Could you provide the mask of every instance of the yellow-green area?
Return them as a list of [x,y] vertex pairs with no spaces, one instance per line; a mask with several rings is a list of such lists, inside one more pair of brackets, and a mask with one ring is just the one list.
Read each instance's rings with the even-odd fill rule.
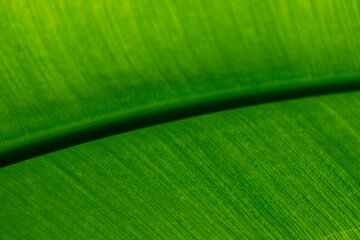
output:
[[242,108],[177,121],[113,136],[59,151],[2,168],[0,172],[0,236],[4,239],[315,239],[360,239],[360,123],[360,92],[293,100]]
[[284,239],[360,239],[360,90],[360,66],[360,2],[355,0],[76,0],[0,0],[0,239]]
[[0,153],[64,134],[124,119],[145,113],[191,105],[203,102],[276,90],[316,85],[325,86],[330,83],[357,82],[360,75],[360,51],[359,2],[355,0],[316,0],[263,0],[259,1],[239,0],[183,0],[179,1],[161,0],[63,0],[59,1],[39,0],[1,0],[0,7]]

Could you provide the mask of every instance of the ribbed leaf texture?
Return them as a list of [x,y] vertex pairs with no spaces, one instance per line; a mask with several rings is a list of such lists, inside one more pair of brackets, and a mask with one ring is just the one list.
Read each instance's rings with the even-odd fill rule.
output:
[[360,239],[360,111],[360,17],[359,1],[261,0],[184,0],[180,1],[160,0],[61,0],[0,0],[0,239]]

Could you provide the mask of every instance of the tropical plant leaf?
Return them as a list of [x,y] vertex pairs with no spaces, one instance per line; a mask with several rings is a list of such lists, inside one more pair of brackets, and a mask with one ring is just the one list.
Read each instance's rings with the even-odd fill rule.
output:
[[[360,212],[359,121],[360,93],[352,90],[360,89],[360,52],[359,3],[355,1],[266,0],[258,1],[237,0],[127,1],[64,0],[60,1],[36,0],[2,0],[0,8],[0,182],[0,239],[283,239],[360,239]],[[308,98],[303,97],[335,92],[342,93]]]
[[[164,117],[169,109],[191,108],[197,105],[215,106],[222,101],[246,103],[248,97],[274,93],[273,97],[286,94],[290,90],[299,90],[298,96],[314,87],[343,89],[350,83],[356,83],[358,89],[360,50],[359,5],[357,1],[299,0],[258,1],[238,0],[215,1],[211,0],[187,0],[179,2],[164,0],[138,1],[118,0],[99,1],[91,0],[36,1],[30,0],[2,0],[0,11],[1,33],[0,100],[0,157],[10,159],[5,153],[13,151],[18,154],[46,145],[56,137],[69,136],[55,142],[70,142],[77,136],[89,135],[86,139],[100,137],[101,133],[137,119],[145,119],[140,125],[144,125],[153,114]],[[111,128],[105,130],[98,127],[111,124]]]
[[128,132],[48,154],[3,168],[0,173],[1,236],[10,239],[90,239],[148,239],[152,238],[185,239],[322,239],[358,239],[360,235],[360,194],[359,190],[360,178],[360,111],[360,93],[356,92],[266,104],[215,113]]

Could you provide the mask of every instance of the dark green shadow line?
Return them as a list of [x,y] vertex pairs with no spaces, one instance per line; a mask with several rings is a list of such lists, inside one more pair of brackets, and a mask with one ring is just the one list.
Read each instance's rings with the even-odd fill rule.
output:
[[0,152],[0,168],[26,160],[35,157],[98,139],[130,131],[186,118],[242,107],[266,103],[320,95],[356,91],[360,90],[360,78],[348,78],[339,83],[330,83],[307,86],[300,86],[284,88],[277,90],[273,90],[264,91],[247,95],[223,97],[218,99],[205,100],[197,103],[187,104],[173,108],[154,109],[146,113],[126,118],[109,120],[108,122],[104,121],[100,124],[95,123],[91,126],[86,126],[73,132],[69,132],[56,136],[45,136],[41,139]]

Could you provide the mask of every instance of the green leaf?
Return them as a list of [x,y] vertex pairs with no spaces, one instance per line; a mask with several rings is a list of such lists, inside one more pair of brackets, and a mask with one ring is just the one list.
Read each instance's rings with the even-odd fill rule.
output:
[[311,87],[326,88],[331,85],[336,89],[359,87],[360,66],[360,50],[359,5],[357,1],[299,0],[258,1],[238,0],[227,0],[223,2],[211,0],[183,0],[179,2],[164,0],[139,1],[115,0],[102,1],[92,0],[35,1],[31,0],[3,0],[0,9],[1,34],[0,97],[0,156],[10,151],[20,153],[24,147],[29,152],[35,142],[37,148],[59,137],[70,136],[60,141],[69,143],[76,133],[82,135],[90,129],[96,129],[95,133],[90,134],[92,138],[100,137],[101,125],[123,125],[136,119],[148,119],[151,114],[164,116],[169,109],[191,108],[200,104],[211,106],[223,101],[246,103],[249,96],[286,94],[288,90],[311,91]]
[[1,236],[11,239],[53,239],[148,239],[152,238],[183,239],[322,239],[356,239],[360,237],[360,194],[359,190],[360,178],[360,121],[360,92],[265,104],[216,113],[155,126],[125,133],[69,148],[3,168],[0,175]]
[[[360,166],[360,115],[360,92],[352,91],[360,89],[360,51],[359,5],[357,1],[264,0],[260,1],[238,0],[217,1],[213,0],[130,0],[65,0],[59,1],[37,0],[2,0],[0,6],[0,239],[322,239],[360,239],[360,233]],[[335,92],[339,94],[315,96]]]

